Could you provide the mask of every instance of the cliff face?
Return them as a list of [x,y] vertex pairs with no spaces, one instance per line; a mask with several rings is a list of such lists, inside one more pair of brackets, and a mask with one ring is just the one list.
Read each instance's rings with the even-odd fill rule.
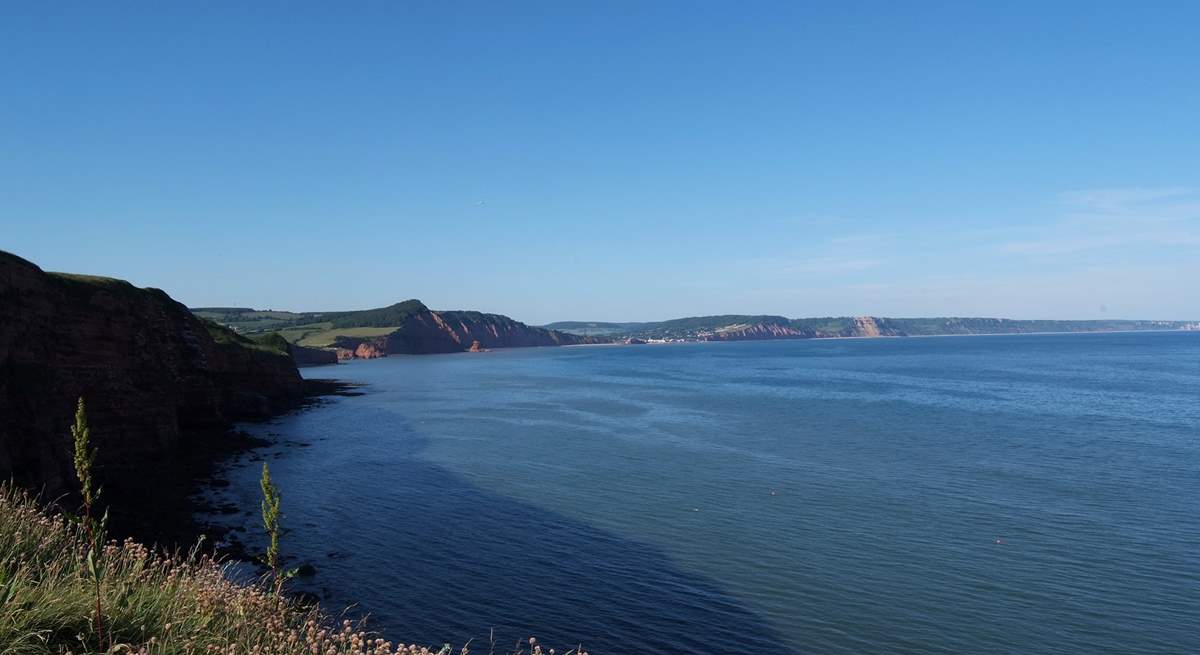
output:
[[754,325],[738,326],[733,328],[720,330],[706,337],[705,340],[716,341],[755,340],[789,339],[811,338],[817,335],[812,331],[801,329],[785,325],[770,323],[759,323]]
[[338,363],[339,359],[338,355],[335,351],[326,349],[301,346],[294,344],[289,344],[288,349],[294,361],[297,366],[318,366]]
[[874,337],[884,336],[884,330],[881,329],[875,318],[867,316],[853,318],[854,324],[852,328],[854,332],[853,336]]
[[372,358],[395,354],[421,354],[463,352],[471,349],[474,344],[483,349],[514,347],[554,346],[593,343],[595,339],[530,326],[505,316],[468,311],[435,311],[424,309],[404,319],[402,325],[389,334],[373,337],[339,337],[334,344],[341,358]]
[[75,487],[69,431],[78,397],[86,398],[100,477],[109,479],[168,458],[190,438],[197,438],[201,430],[224,427],[237,420],[263,418],[299,403],[303,396],[302,382],[289,353],[250,342],[219,326],[205,324],[159,289],[140,289],[120,280],[48,273],[20,258],[0,251],[0,480],[13,476],[19,484],[42,490],[51,497]]
[[470,311],[446,311],[442,312],[432,312],[451,335],[455,343],[465,350],[476,340],[485,348],[524,347],[572,345],[593,342],[593,339],[542,328],[532,327],[503,315],[489,314]]
[[835,319],[827,321],[820,326],[806,326],[780,323],[762,322],[751,325],[738,325],[718,330],[704,338],[713,341],[795,339],[842,337],[866,337],[903,336],[904,333],[887,324],[887,319],[878,319],[868,316],[860,316],[847,319]]

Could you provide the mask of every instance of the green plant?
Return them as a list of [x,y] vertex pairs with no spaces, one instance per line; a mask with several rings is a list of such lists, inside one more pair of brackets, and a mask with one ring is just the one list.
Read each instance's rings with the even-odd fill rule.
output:
[[97,451],[90,446],[90,429],[88,423],[84,398],[80,397],[77,403],[75,421],[71,428],[74,447],[74,465],[76,475],[80,483],[83,506],[83,516],[82,521],[87,539],[85,559],[88,571],[94,590],[94,598],[93,621],[98,640],[102,647],[106,640],[104,624],[103,603],[104,558],[99,555],[105,540],[107,513],[99,520],[94,517],[93,508],[100,495],[100,489],[93,489],[93,467]]
[[71,428],[74,446],[74,469],[80,483],[84,512],[89,516],[95,498],[92,486],[92,468],[95,459],[96,451],[90,448],[90,430],[88,424],[84,397],[79,397],[77,404],[75,421]]
[[280,512],[281,494],[271,478],[268,464],[264,462],[260,484],[263,496],[261,507],[263,524],[269,540],[265,555],[264,562],[271,572],[275,593],[280,592],[284,578],[281,574],[279,566]]

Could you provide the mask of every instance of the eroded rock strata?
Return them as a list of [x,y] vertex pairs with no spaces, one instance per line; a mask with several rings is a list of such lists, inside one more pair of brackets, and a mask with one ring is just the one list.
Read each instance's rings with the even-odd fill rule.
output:
[[0,479],[14,478],[17,482],[53,497],[74,488],[69,428],[79,396],[87,400],[92,442],[99,452],[97,464],[101,477],[135,489],[142,474],[168,462],[188,441],[228,426],[234,421],[263,418],[296,405],[303,399],[303,384],[289,351],[252,342],[218,325],[203,322],[161,290],[137,288],[122,280],[43,272],[36,264],[0,251]]
[[370,337],[338,336],[333,345],[339,359],[368,358],[384,357],[390,354],[422,354],[462,352],[471,350],[514,347],[554,346],[593,343],[594,339],[543,328],[533,327],[505,316],[471,311],[434,311],[423,307],[405,318],[391,333]]

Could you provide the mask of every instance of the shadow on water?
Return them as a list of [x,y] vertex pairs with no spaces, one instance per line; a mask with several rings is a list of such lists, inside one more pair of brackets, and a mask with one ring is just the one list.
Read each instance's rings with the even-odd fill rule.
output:
[[[795,653],[763,620],[711,581],[681,569],[660,549],[622,537],[545,509],[488,491],[443,468],[418,458],[430,440],[408,427],[392,412],[358,409],[354,426],[335,431],[289,418],[273,429],[312,445],[289,450],[286,444],[252,454],[229,470],[230,488],[218,490],[249,511],[255,508],[256,477],[263,458],[270,458],[273,476],[283,489],[289,530],[283,546],[296,560],[314,563],[318,573],[297,586],[321,596],[326,609],[352,606],[347,616],[369,615],[368,628],[396,640],[432,644],[473,642],[474,651],[488,647],[489,629],[494,627],[497,652],[506,652],[518,640],[533,636],[563,652],[580,643],[590,652],[707,653]],[[251,516],[244,515],[250,535],[256,533]]]

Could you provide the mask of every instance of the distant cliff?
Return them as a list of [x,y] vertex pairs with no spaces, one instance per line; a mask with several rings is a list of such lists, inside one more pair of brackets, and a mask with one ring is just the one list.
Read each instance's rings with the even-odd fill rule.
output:
[[818,336],[815,332],[790,326],[785,323],[765,322],[759,322],[751,324],[736,324],[719,328],[710,332],[698,334],[696,338],[711,341],[755,340],[807,338]]
[[901,333],[887,325],[881,325],[881,319],[866,316],[835,319],[803,319],[791,320],[781,317],[761,317],[759,321],[752,324],[741,323],[719,327],[707,332],[701,332],[696,338],[712,341],[825,338],[836,337],[864,337],[901,336]]
[[357,357],[376,357],[391,354],[419,354],[460,352],[469,351],[474,343],[483,349],[514,347],[556,346],[597,342],[592,338],[529,326],[506,316],[472,311],[432,311],[422,305],[404,318],[400,325],[386,334],[365,337],[337,336],[333,345],[343,352],[351,352]]
[[0,251],[0,479],[15,477],[18,483],[56,495],[74,487],[69,430],[77,398],[86,397],[101,476],[131,484],[156,461],[170,458],[185,442],[207,429],[222,429],[235,420],[262,418],[300,403],[303,384],[288,349],[254,342],[214,323],[202,321],[159,289],[139,289],[122,280],[45,272],[26,260]]
[[[333,312],[308,312],[302,313],[230,307],[195,308],[191,310],[198,316],[218,322],[244,334],[264,338],[277,334],[291,344],[298,362],[309,363],[310,358],[333,357],[344,359],[384,357],[390,354],[425,354],[469,351],[476,341],[481,349],[515,347],[554,346],[604,342],[607,338],[580,335],[528,325],[503,315],[471,311],[434,311],[414,299],[375,309]],[[329,354],[305,353],[302,358],[296,348],[305,348]]]

